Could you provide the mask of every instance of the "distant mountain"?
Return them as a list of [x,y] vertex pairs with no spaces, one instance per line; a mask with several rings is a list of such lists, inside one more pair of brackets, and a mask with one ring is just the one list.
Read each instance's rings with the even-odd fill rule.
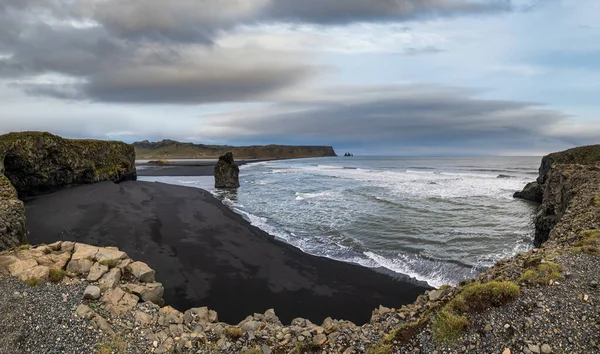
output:
[[201,144],[185,143],[169,140],[164,140],[160,142],[151,142],[146,140],[134,143],[137,159],[173,159],[196,158],[217,158],[228,151],[232,151],[236,159],[289,158],[320,157],[333,156],[337,156],[332,146],[292,146],[282,145],[248,146],[208,145]]

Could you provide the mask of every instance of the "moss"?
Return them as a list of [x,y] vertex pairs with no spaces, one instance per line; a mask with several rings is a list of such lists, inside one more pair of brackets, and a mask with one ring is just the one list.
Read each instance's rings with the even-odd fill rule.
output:
[[107,339],[100,343],[95,344],[94,353],[99,354],[125,354],[127,349],[127,344],[124,340],[120,338],[115,336],[110,339],[111,340]]
[[588,230],[580,233],[580,240],[574,245],[577,246],[585,246],[583,245],[598,246],[600,243],[600,230]]
[[30,287],[35,287],[41,284],[43,282],[39,279],[33,278],[29,278],[25,280],[25,283]]
[[290,354],[298,354],[311,353],[315,353],[319,352],[320,348],[319,346],[312,343],[313,342],[306,341],[302,341],[304,342],[297,342],[294,347],[290,352]]
[[118,265],[118,261],[113,259],[109,260],[105,260],[98,262],[102,265],[107,266],[110,270]]
[[241,350],[241,354],[263,354],[263,353],[262,349],[258,348],[259,347],[256,347],[252,348],[246,349],[242,351]]
[[586,246],[572,247],[570,250],[571,254],[576,255],[583,254],[596,255],[594,256],[600,255],[600,248],[595,246],[588,246],[590,245]]
[[446,290],[452,288],[452,286],[450,285],[445,284],[443,285],[438,289],[441,290]]
[[438,312],[433,321],[432,326],[434,340],[440,343],[447,343],[452,342],[459,338],[462,333],[468,326],[469,322],[466,316],[457,314],[447,308],[445,308]]
[[18,246],[16,249],[20,251],[26,250],[30,250],[32,246],[29,244],[25,244]]
[[225,328],[224,333],[227,338],[231,340],[236,340],[242,337],[243,334],[240,328],[232,326],[230,326]]
[[380,344],[376,344],[368,349],[366,353],[369,354],[391,354],[392,352],[392,347],[388,344],[382,344],[378,343]]
[[600,207],[600,195],[595,195],[592,200],[592,204],[596,207]]
[[501,282],[494,281],[487,283],[473,283],[464,288],[461,292],[451,303],[455,301],[454,305],[459,309],[467,311],[480,311],[493,306],[495,307],[503,305],[511,301],[520,294],[520,289],[518,285],[512,282],[505,281]]
[[49,280],[54,283],[58,283],[62,281],[66,275],[66,271],[61,269],[56,269],[52,268],[54,269],[50,269],[49,274]]
[[534,284],[549,284],[551,280],[560,280],[564,278],[560,273],[565,268],[557,263],[549,262],[545,262],[526,270],[517,281],[524,282]]
[[426,317],[422,317],[420,320],[402,324],[397,328],[389,333],[384,340],[385,343],[390,343],[394,342],[405,343],[407,342],[424,326],[427,319]]

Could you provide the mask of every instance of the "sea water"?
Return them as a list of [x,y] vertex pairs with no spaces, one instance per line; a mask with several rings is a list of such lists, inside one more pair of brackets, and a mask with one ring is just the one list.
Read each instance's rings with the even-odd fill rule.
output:
[[512,194],[536,178],[540,157],[528,157],[331,157],[272,161],[243,165],[240,176],[241,188],[236,192],[214,191],[212,177],[148,177],[144,179],[208,189],[232,209],[266,232],[311,254],[359,264],[366,267],[381,267],[425,281],[431,285],[455,284],[484,270],[500,259],[531,248],[533,237],[532,217],[536,206],[526,201],[513,199]]

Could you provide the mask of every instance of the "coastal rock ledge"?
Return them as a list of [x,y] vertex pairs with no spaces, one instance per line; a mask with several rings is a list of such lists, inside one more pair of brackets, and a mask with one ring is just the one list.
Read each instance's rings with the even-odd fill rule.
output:
[[133,146],[120,142],[92,140],[80,140],[64,139],[58,136],[43,132],[24,132],[0,135],[0,250],[14,247],[27,241],[27,231],[25,227],[24,205],[19,198],[51,192],[76,185],[107,181],[119,182],[129,180],[136,180],[135,153]]

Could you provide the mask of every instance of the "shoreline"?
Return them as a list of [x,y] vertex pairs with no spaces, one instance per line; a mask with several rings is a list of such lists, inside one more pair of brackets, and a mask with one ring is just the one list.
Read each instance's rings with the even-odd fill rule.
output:
[[200,306],[207,306],[217,311],[224,322],[237,323],[249,314],[274,308],[284,324],[296,317],[302,317],[318,323],[327,317],[345,319],[360,324],[368,322],[373,309],[381,305],[394,308],[411,303],[420,295],[432,288],[424,283],[381,269],[372,269],[353,264],[310,255],[253,226],[209,193],[200,189],[149,182],[125,182],[118,185],[109,182],[76,187],[51,194],[30,198],[25,202],[31,243],[50,243],[60,240],[69,240],[101,246],[116,246],[133,258],[147,263],[157,271],[157,278],[165,287],[165,302],[180,310]]

